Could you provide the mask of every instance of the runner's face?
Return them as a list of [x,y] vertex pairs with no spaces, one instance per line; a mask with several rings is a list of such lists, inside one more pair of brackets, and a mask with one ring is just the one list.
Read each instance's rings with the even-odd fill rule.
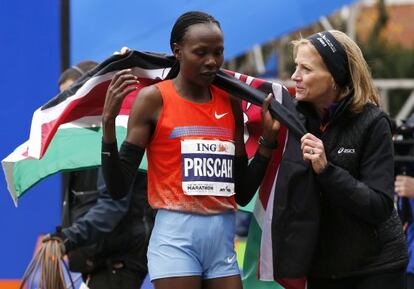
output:
[[180,72],[184,78],[201,85],[210,84],[223,63],[224,40],[222,32],[216,24],[212,23],[204,23],[200,24],[191,25],[187,30],[180,44],[175,45],[174,53],[180,64]]

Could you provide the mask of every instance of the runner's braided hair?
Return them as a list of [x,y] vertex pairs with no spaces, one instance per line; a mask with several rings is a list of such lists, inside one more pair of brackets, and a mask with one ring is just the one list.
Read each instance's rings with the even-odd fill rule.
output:
[[213,23],[217,25],[221,29],[220,22],[212,16],[206,13],[197,11],[190,11],[181,15],[176,21],[172,29],[170,39],[170,46],[173,51],[173,43],[180,43],[183,39],[188,28],[189,27],[196,24],[207,23]]
[[[190,11],[181,15],[176,21],[172,29],[170,39],[170,47],[173,52],[173,44],[175,43],[180,44],[182,41],[188,28],[189,27],[196,24],[206,24],[211,23],[216,24],[221,31],[221,27],[219,21],[212,16],[206,13],[198,11]],[[168,75],[165,79],[171,79],[175,77],[178,73],[180,69],[178,61],[176,61]]]

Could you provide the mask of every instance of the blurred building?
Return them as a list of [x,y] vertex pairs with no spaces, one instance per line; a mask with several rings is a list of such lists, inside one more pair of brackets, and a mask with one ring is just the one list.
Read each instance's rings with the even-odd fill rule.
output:
[[[414,0],[385,0],[386,8],[386,12],[388,19],[384,29],[381,32],[380,37],[389,43],[400,46],[407,49],[414,49],[414,21],[412,20],[414,16]],[[377,3],[379,1],[373,0],[365,0],[361,2],[355,26],[358,37],[361,41],[366,41],[373,27],[379,18]]]

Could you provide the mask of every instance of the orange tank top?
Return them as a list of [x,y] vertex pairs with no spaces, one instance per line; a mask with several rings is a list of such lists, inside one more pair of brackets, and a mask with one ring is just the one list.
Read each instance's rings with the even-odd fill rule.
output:
[[236,210],[237,206],[233,197],[234,192],[233,169],[235,129],[234,119],[230,99],[227,93],[216,87],[210,86],[212,98],[208,103],[195,103],[185,99],[178,94],[171,79],[156,84],[162,95],[163,107],[152,139],[147,147],[148,169],[148,198],[150,205],[154,208],[158,208],[202,214],[213,214],[231,210]]

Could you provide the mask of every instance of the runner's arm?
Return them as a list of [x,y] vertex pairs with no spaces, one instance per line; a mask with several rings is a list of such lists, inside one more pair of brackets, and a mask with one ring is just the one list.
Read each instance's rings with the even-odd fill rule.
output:
[[[272,149],[266,146],[259,145],[255,155],[249,165],[248,162],[244,144],[244,123],[243,114],[241,106],[241,102],[238,98],[231,97],[236,129],[236,134],[235,138],[236,142],[236,148],[234,168],[235,193],[236,192],[235,198],[237,203],[242,206],[247,205],[253,197],[261,183],[267,168],[268,163],[272,154]],[[268,142],[271,140],[276,140],[278,132],[280,128],[280,124],[272,118],[268,110],[268,107],[272,96],[269,95],[264,102],[262,108],[263,135],[261,136]]]
[[104,118],[104,134],[102,144],[102,162],[103,174],[108,191],[114,200],[124,197],[129,191],[134,178],[145,151],[145,148],[151,139],[162,103],[162,99],[159,90],[154,86],[150,86],[142,89],[136,98],[133,106],[131,110],[128,122],[127,137],[118,153],[116,141],[116,137],[112,137],[110,132],[106,134],[107,129],[116,130],[110,117],[106,124]]

